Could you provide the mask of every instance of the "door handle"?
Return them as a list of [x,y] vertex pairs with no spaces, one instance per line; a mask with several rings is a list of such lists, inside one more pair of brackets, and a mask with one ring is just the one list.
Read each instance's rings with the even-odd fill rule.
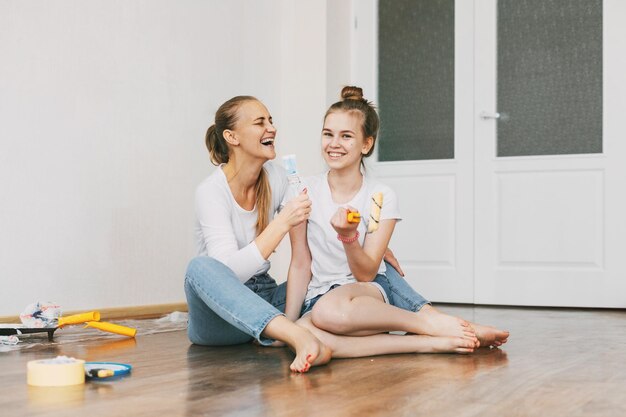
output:
[[496,119],[500,119],[501,115],[499,112],[492,112],[482,111],[479,115],[480,118],[484,120],[493,119],[498,120]]

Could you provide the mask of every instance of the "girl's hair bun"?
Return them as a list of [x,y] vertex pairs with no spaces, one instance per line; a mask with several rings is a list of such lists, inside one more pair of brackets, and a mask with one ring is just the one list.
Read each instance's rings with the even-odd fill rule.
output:
[[362,101],[364,100],[363,95],[363,91],[361,88],[354,86],[347,86],[343,88],[341,92],[341,96],[342,100],[353,100]]

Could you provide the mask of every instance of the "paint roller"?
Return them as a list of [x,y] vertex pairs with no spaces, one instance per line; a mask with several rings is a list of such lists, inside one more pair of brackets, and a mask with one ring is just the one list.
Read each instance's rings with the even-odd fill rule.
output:
[[[367,233],[372,233],[378,230],[380,219],[381,211],[383,204],[383,192],[377,192],[372,195],[371,200],[370,215],[367,229]],[[361,220],[361,215],[358,211],[356,212],[347,212],[347,221],[350,223],[359,223]]]

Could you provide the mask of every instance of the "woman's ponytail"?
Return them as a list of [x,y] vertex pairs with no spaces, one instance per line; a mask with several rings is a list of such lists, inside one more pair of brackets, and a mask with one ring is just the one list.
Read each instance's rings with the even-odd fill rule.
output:
[[229,150],[226,142],[223,137],[220,139],[217,134],[216,124],[212,124],[208,129],[206,133],[205,140],[206,145],[209,152],[211,162],[215,165],[218,165],[222,163],[227,163],[229,159]]

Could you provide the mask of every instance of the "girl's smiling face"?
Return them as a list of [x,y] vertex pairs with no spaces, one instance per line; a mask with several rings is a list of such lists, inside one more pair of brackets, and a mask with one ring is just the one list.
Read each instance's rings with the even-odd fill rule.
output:
[[359,112],[349,111],[336,111],[328,114],[325,119],[322,134],[322,151],[324,159],[328,166],[332,169],[338,170],[354,166],[358,167],[361,162],[362,156],[368,153],[373,144],[373,137],[365,138],[363,132],[363,123],[362,116]]

